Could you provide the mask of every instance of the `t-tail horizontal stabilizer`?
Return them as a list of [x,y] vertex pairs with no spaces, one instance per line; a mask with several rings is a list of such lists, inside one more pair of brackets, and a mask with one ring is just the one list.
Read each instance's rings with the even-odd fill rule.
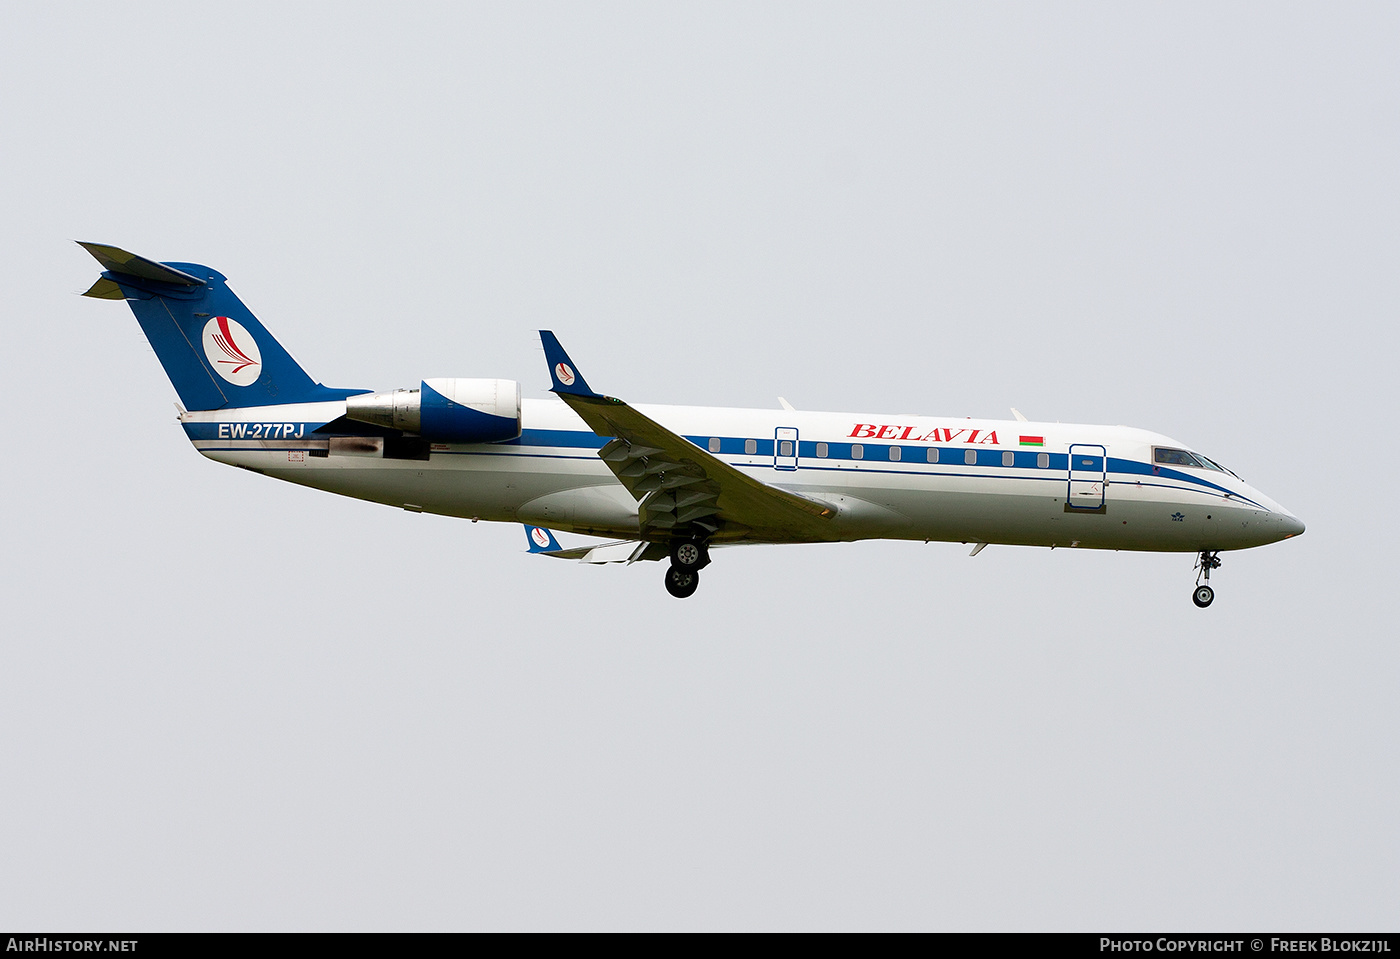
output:
[[[125,251],[113,246],[80,241],[76,241],[96,259],[107,272],[135,279],[151,281],[189,290],[206,285],[205,281],[188,273]],[[113,280],[103,277],[82,295],[96,298],[113,299],[124,299],[120,285]]]

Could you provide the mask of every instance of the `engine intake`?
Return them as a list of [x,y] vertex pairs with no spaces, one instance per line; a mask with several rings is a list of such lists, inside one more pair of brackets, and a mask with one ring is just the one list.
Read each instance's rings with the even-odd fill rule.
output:
[[493,379],[434,378],[422,381],[420,388],[351,396],[346,399],[347,419],[419,435],[430,441],[466,443],[486,443],[514,439],[521,434],[519,385],[517,381]]

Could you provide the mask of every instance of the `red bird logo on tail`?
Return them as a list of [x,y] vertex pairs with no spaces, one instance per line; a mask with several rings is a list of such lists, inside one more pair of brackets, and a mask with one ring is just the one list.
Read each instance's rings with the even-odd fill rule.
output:
[[236,386],[248,386],[257,381],[261,366],[260,352],[255,339],[240,323],[226,316],[218,316],[209,320],[203,331],[203,344],[206,355],[212,367],[222,378]]

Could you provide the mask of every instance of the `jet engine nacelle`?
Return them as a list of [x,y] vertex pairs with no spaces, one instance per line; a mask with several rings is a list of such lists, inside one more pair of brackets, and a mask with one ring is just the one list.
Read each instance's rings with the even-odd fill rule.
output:
[[434,378],[422,381],[421,388],[350,396],[346,399],[347,419],[417,434],[430,441],[468,443],[485,443],[513,439],[521,435],[519,383],[511,380],[491,379]]

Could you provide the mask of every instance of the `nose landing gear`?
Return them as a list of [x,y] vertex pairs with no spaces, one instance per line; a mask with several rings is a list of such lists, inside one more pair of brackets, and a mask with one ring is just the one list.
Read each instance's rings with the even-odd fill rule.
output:
[[676,598],[686,598],[694,594],[699,585],[699,571],[710,563],[706,542],[700,539],[692,540],[677,540],[671,544],[670,552],[671,564],[666,573],[665,582],[667,591]]
[[1218,551],[1204,550],[1199,554],[1196,566],[1197,572],[1197,584],[1193,592],[1193,602],[1199,608],[1205,608],[1211,605],[1214,599],[1214,591],[1209,584],[1211,571],[1220,567],[1221,561],[1218,556]]

